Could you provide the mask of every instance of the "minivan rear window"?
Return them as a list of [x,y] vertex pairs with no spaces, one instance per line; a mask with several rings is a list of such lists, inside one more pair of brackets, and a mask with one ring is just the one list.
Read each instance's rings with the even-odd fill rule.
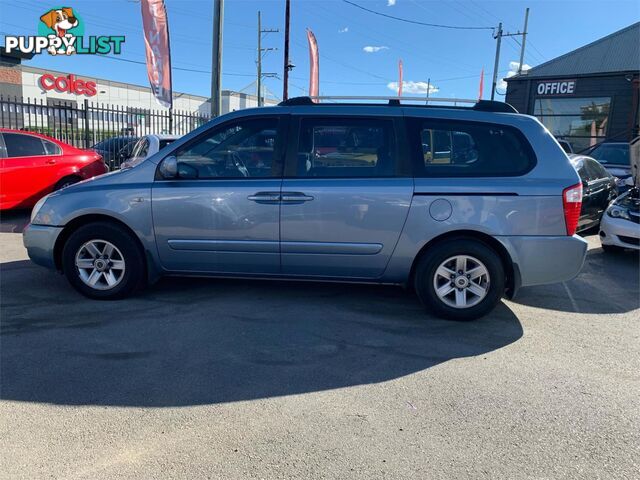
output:
[[462,177],[481,176],[485,177],[520,176],[531,170],[535,164],[535,153],[520,131],[510,127],[499,125],[464,122],[430,120],[416,120],[413,138],[419,142],[415,176],[420,177]]

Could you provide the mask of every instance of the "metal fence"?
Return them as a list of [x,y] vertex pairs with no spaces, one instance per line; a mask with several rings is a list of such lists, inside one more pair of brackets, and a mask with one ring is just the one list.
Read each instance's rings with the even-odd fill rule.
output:
[[132,144],[135,139],[148,134],[161,134],[184,135],[210,120],[211,116],[203,113],[173,110],[155,110],[85,101],[81,103],[49,99],[46,103],[42,100],[4,97],[0,95],[0,127],[41,133],[80,148],[90,148],[103,141],[115,137],[128,137],[129,142],[113,142],[113,152],[108,150],[105,160],[113,167],[119,167],[119,152],[115,148],[121,149],[124,144]]

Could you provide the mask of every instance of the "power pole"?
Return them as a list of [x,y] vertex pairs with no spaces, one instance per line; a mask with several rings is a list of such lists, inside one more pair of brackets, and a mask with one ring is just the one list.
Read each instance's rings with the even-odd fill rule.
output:
[[286,0],[285,7],[285,21],[284,54],[283,84],[283,101],[288,100],[288,78],[289,72],[292,67],[289,62],[289,42],[290,20],[290,0]]
[[503,35],[502,22],[500,22],[497,31],[495,38],[497,39],[495,58],[493,77],[491,95],[491,100],[494,100],[495,96],[496,86],[497,88],[497,80],[499,64],[499,60],[501,43],[501,39]]
[[278,75],[275,73],[262,73],[262,64],[263,52],[278,50],[272,47],[266,48],[262,48],[262,35],[265,33],[274,33],[280,31],[277,29],[262,29],[261,22],[261,12],[258,10],[258,27],[257,50],[257,79],[256,83],[257,89],[257,100],[258,106],[263,106],[262,85],[262,77],[274,77]]
[[520,57],[518,71],[518,76],[522,71],[522,66],[524,61],[525,43],[526,43],[527,29],[529,12],[529,8],[527,7],[525,12],[524,29],[522,33],[522,40]]
[[221,80],[222,58],[223,21],[224,5],[224,0],[214,0],[213,38],[212,59],[211,94],[211,113],[214,118],[221,114]]
[[529,8],[526,8],[525,15],[524,31],[520,33],[520,31],[513,33],[504,32],[502,28],[502,22],[500,22],[494,35],[494,37],[497,41],[496,46],[496,51],[492,85],[491,96],[491,100],[494,100],[497,86],[497,79],[498,73],[501,42],[502,37],[514,36],[522,36],[523,38],[521,46],[520,59],[518,70],[519,75],[522,71],[522,65],[524,61],[525,42],[526,40]]

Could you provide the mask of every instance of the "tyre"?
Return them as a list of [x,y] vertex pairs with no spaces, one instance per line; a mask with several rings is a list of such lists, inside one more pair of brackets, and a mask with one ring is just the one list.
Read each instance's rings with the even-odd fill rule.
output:
[[604,252],[611,253],[618,253],[623,251],[624,249],[621,247],[613,245],[608,245],[602,244],[601,246]]
[[56,191],[81,181],[81,178],[80,178],[76,176],[69,176],[63,178],[56,183],[54,187],[54,191]]
[[493,249],[479,241],[468,239],[454,239],[436,244],[421,257],[415,269],[414,285],[418,296],[427,309],[440,317],[453,320],[466,321],[479,318],[491,311],[503,296],[505,285],[505,273],[501,259]]
[[135,238],[125,229],[115,224],[104,222],[98,222],[84,225],[70,235],[65,244],[62,253],[62,264],[64,273],[68,280],[74,288],[87,297],[95,299],[112,299],[123,298],[130,295],[144,284],[146,270],[143,252]]

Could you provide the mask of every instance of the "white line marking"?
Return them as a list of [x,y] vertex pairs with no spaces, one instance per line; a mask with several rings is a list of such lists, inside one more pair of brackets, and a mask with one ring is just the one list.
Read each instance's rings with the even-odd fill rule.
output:
[[562,282],[562,283],[574,309],[574,310],[578,314],[579,310],[577,303],[570,290],[566,282]]

